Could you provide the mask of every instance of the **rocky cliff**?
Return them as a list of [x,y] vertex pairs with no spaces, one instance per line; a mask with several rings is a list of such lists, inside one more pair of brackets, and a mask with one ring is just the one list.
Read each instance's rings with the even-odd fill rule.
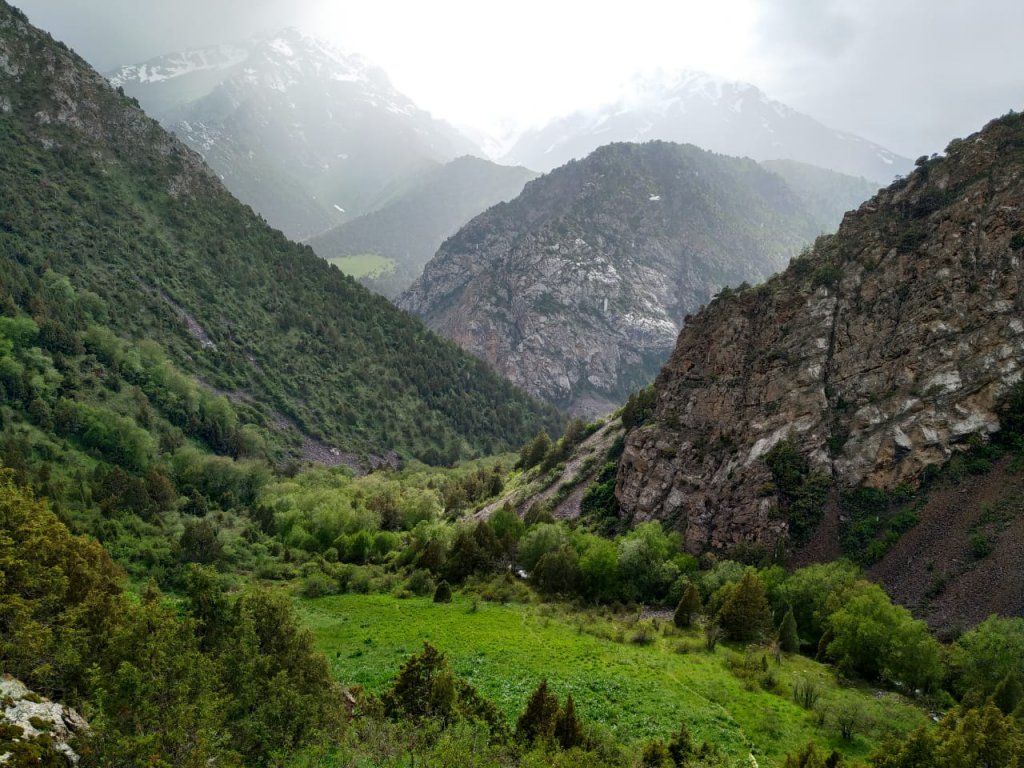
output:
[[399,305],[423,317],[429,325],[483,359],[531,393],[587,417],[610,411],[635,389],[648,383],[671,351],[685,314],[701,305],[724,286],[758,281],[777,270],[822,228],[782,179],[751,161],[725,157],[690,146],[655,142],[610,145],[528,184],[519,198],[481,214],[443,245],[417,282],[399,299]]
[[[923,470],[1000,430],[999,407],[1020,377],[1024,351],[1024,271],[1024,116],[1010,114],[965,140],[953,141],[945,156],[919,161],[919,168],[846,216],[836,236],[820,238],[812,250],[764,285],[719,299],[686,323],[673,354],[656,381],[658,400],[654,421],[630,434],[619,470],[617,493],[625,515],[671,520],[684,529],[690,549],[728,548],[740,542],[776,543],[792,532],[791,510],[806,496],[820,509],[826,494],[863,485],[884,490],[917,483]],[[794,471],[787,480],[783,465],[770,472],[768,458],[784,459]]]

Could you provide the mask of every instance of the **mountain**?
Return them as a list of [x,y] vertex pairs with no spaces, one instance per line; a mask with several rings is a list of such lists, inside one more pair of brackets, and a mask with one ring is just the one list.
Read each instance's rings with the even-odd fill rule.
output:
[[821,230],[783,180],[752,161],[724,157],[689,146],[655,142],[610,145],[528,184],[519,198],[481,214],[446,242],[397,304],[422,317],[432,327],[483,359],[526,390],[564,408],[586,415],[608,412],[654,376],[672,348],[685,314],[694,310],[725,286],[760,280],[785,265],[786,261]]
[[308,241],[319,256],[337,263],[346,272],[346,257],[373,255],[382,257],[383,269],[379,272],[360,277],[362,283],[384,295],[394,297],[410,286],[443,242],[478,214],[495,204],[515,198],[536,173],[524,168],[503,166],[472,156],[463,156],[411,179],[385,201],[377,203],[374,210]]
[[[199,156],[160,127],[68,49],[30,26],[22,17],[0,5],[0,262],[0,307],[6,316],[28,315],[49,348],[68,366],[86,349],[95,360],[69,374],[75,383],[55,391],[46,375],[26,390],[18,385],[12,391],[37,404],[43,424],[52,424],[54,410],[74,409],[72,392],[133,376],[138,386],[171,380],[166,406],[187,431],[220,412],[222,427],[209,426],[209,439],[226,444],[241,420],[270,444],[273,458],[326,456],[328,462],[352,454],[417,456],[436,461],[513,447],[544,426],[557,430],[559,418],[489,371],[485,366],[320,259],[307,247],[292,243],[232,197]],[[151,421],[153,413],[140,406],[121,404],[121,419]],[[142,351],[117,352],[112,334]],[[118,427],[100,431],[113,436],[126,430]]]
[[324,232],[351,217],[367,211],[370,201],[396,180],[467,153],[478,152],[473,143],[448,124],[435,120],[392,86],[385,73],[358,56],[346,54],[292,29],[239,44],[174,53],[110,73],[110,80],[205,158],[234,194],[291,237],[301,239]]
[[[626,518],[672,520],[683,530],[690,551],[760,546],[770,551],[782,544],[813,559],[846,555],[877,568],[908,602],[934,607],[946,580],[960,584],[962,615],[937,620],[980,620],[988,609],[1019,614],[1024,607],[1019,565],[1024,555],[1017,475],[998,462],[998,445],[1020,442],[1024,393],[1020,385],[1024,351],[1024,277],[1020,261],[1024,255],[1024,115],[1010,113],[967,139],[951,142],[945,156],[920,161],[916,170],[846,216],[836,235],[819,239],[812,250],[764,285],[724,295],[687,321],[670,359],[656,379],[657,403],[652,422],[629,433],[619,468],[616,493]],[[934,497],[916,498],[915,489],[935,478],[946,463],[949,480]]]
[[824,232],[832,232],[839,226],[845,213],[858,207],[878,191],[879,185],[861,177],[855,177],[791,160],[773,160],[761,162],[762,167],[782,177],[801,201],[804,207],[819,225]]
[[703,73],[687,72],[635,78],[622,99],[594,109],[574,112],[523,134],[501,161],[549,171],[571,159],[584,157],[600,145],[622,141],[662,140],[692,144],[724,154],[749,157],[759,160],[789,159],[884,183],[912,168],[911,161],[852,134],[833,130],[781,103],[770,99],[754,85],[719,80]]

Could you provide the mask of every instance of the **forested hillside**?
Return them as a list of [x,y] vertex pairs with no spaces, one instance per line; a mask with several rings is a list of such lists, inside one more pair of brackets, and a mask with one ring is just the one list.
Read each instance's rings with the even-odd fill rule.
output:
[[[197,156],[172,138],[72,53],[4,8],[0,17],[1,89],[0,152],[5,159],[0,169],[0,285],[7,313],[26,312],[64,341],[98,324],[121,336],[158,342],[182,371],[244,406],[248,418],[261,429],[293,435],[273,442],[277,457],[299,454],[302,436],[355,455],[391,452],[438,461],[514,445],[556,418],[477,362],[316,257],[309,249],[291,243],[230,196]],[[77,291],[80,301],[70,302],[66,289]]]

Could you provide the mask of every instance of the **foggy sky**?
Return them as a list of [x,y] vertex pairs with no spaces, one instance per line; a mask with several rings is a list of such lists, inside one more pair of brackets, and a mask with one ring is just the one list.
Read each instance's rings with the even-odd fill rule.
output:
[[494,133],[504,126],[537,124],[573,108],[608,101],[635,70],[692,68],[756,84],[773,97],[838,129],[852,131],[910,157],[942,150],[950,139],[979,129],[987,120],[1024,105],[1024,6],[1020,0],[637,0],[613,5],[596,0],[518,0],[500,5],[489,0],[374,0],[66,0],[15,0],[34,23],[70,45],[101,72],[187,47],[235,41],[290,25],[364,55],[384,68],[398,88],[436,116]]

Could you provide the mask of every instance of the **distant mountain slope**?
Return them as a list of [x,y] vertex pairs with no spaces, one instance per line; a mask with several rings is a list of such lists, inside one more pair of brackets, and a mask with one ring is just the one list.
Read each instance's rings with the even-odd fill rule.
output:
[[835,131],[777,101],[771,100],[752,84],[722,81],[701,73],[687,72],[635,80],[624,98],[593,110],[575,112],[522,135],[501,161],[548,171],[570,160],[582,158],[601,145],[622,141],[662,140],[694,144],[702,148],[734,156],[749,156],[756,160],[790,159],[883,183],[911,169],[911,161],[852,134]]
[[833,232],[840,224],[844,214],[848,211],[857,209],[862,203],[878,192],[879,185],[863,178],[855,177],[790,160],[761,161],[761,166],[782,177],[802,202],[809,214],[813,216],[823,232]]
[[[759,545],[771,553],[782,543],[824,560],[844,553],[866,564],[881,560],[878,573],[905,599],[925,603],[942,593],[942,579],[965,578],[979,590],[972,599],[998,610],[1024,611],[1019,483],[989,489],[976,482],[962,486],[955,475],[988,474],[994,462],[985,445],[1001,431],[1020,436],[1024,422],[1024,321],[1020,315],[1024,304],[1024,116],[1014,113],[993,121],[977,134],[951,143],[945,156],[923,161],[911,175],[883,190],[846,217],[838,231],[766,284],[718,299],[686,323],[671,358],[657,378],[657,407],[650,423],[630,433],[619,468],[616,493],[627,518],[677,521],[692,551]],[[944,463],[955,458],[949,486],[923,508],[911,503],[914,489]],[[987,615],[973,608],[971,621]],[[981,541],[970,555],[972,535]]]
[[386,296],[394,297],[410,286],[443,242],[475,216],[493,205],[516,197],[527,182],[536,177],[536,173],[525,168],[501,166],[475,157],[464,156],[411,180],[407,188],[395,194],[381,207],[308,241],[318,255],[327,259],[364,254],[380,255],[394,262],[393,269],[379,276],[363,278],[361,283]]
[[[331,448],[370,453],[391,452],[437,460],[517,446],[543,425],[556,430],[559,419],[476,361],[316,257],[309,248],[289,242],[231,196],[196,154],[168,134],[68,49],[37,30],[9,6],[0,3],[0,187],[0,306],[7,315],[23,311],[47,322],[53,349],[69,346],[67,331],[79,332],[91,325],[105,326],[128,339],[159,341],[176,366],[229,397],[257,424],[269,430],[296,429]],[[81,298],[72,301],[63,281]]]
[[298,240],[317,234],[367,210],[370,201],[388,185],[408,175],[478,149],[452,126],[434,119],[393,88],[384,72],[357,56],[345,54],[291,29],[278,34],[236,45],[184,51],[122,68],[110,75],[111,82],[139,100],[143,107],[205,158],[234,194],[254,207],[273,225]]
[[724,286],[759,281],[779,268],[820,230],[782,179],[749,160],[727,158],[689,146],[655,142],[610,145],[528,184],[519,198],[483,213],[447,241],[399,303],[534,394],[560,406],[588,415],[609,411],[654,376],[674,344],[685,313],[693,311]]

